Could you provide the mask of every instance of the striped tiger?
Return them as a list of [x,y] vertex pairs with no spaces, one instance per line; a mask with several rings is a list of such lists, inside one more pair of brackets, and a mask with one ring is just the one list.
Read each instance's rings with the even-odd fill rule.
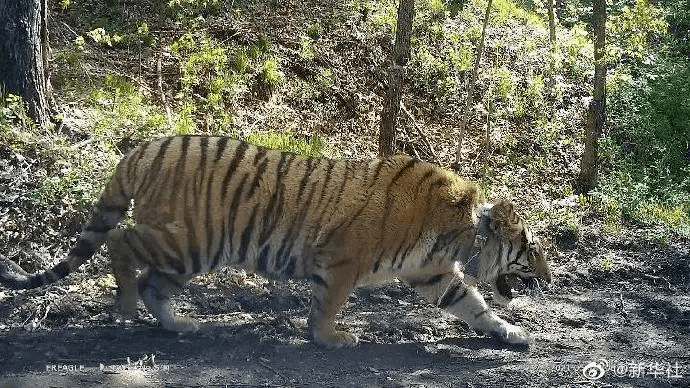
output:
[[[15,289],[35,288],[55,282],[84,264],[105,241],[118,289],[115,307],[127,317],[135,313],[139,296],[164,329],[175,331],[196,331],[199,325],[192,319],[174,315],[169,297],[195,275],[230,265],[279,278],[304,278],[312,281],[312,301],[309,319],[310,334],[315,342],[332,347],[355,346],[357,336],[334,328],[334,319],[354,287],[398,278],[406,282],[429,301],[467,322],[470,326],[510,343],[529,343],[528,332],[503,320],[491,310],[473,284],[477,279],[492,283],[494,300],[507,305],[519,279],[541,278],[549,283],[551,274],[538,239],[528,229],[509,202],[480,203],[476,186],[433,164],[403,155],[365,161],[310,158],[254,146],[225,137],[185,136],[164,138],[141,144],[122,158],[67,258],[48,271],[29,275],[15,263],[5,259],[0,264],[0,283]],[[133,201],[134,227],[116,228]]]

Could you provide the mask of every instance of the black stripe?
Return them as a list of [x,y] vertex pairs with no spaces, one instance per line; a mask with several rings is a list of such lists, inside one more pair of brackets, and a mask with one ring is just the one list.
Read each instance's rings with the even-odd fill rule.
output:
[[440,251],[445,248],[445,240],[444,235],[439,235],[441,236],[438,236],[431,249],[428,253],[423,263],[423,265],[427,265],[428,264],[433,260],[433,256]]
[[512,251],[513,251],[513,245],[511,241],[508,241],[508,245],[509,245],[506,257],[508,259],[510,259]]
[[[304,221],[307,217],[308,213],[311,208],[313,197],[316,191],[313,185],[306,200],[304,199],[304,192],[307,188],[309,179],[313,171],[317,167],[313,162],[318,160],[312,159],[308,159],[304,175],[299,187],[298,199],[300,202],[300,209],[299,214],[294,217],[290,227],[289,231],[283,240],[280,251],[277,255],[277,264],[276,269],[283,271],[288,271],[291,266],[294,272],[294,258],[290,254],[297,238],[302,230]],[[290,243],[285,251],[286,243],[287,239]]]
[[223,155],[229,139],[228,137],[223,137],[218,140],[217,145],[216,151],[214,159],[214,163],[217,163]]
[[384,166],[388,160],[380,160],[378,164],[375,169],[375,172],[372,178],[372,181],[376,181],[380,175],[381,172]]
[[[445,308],[456,303],[467,295],[467,289],[462,286],[462,284],[456,284],[447,291],[443,296],[439,302],[438,307]],[[457,296],[458,289],[462,287],[463,291],[461,295]]]
[[209,268],[210,271],[216,268],[220,262],[221,257],[223,256],[226,237],[225,228],[225,223],[221,222],[220,238],[220,242]]
[[415,247],[418,240],[418,239],[415,240],[409,243],[407,247],[401,255],[401,256],[400,260],[398,264],[398,269],[402,268],[402,266],[410,251]]
[[283,153],[277,165],[276,172],[277,179],[273,194],[266,208],[264,216],[264,226],[259,237],[259,244],[263,245],[273,232],[278,225],[278,221],[283,212],[285,186],[283,182],[286,176],[288,175],[291,165],[295,158],[294,154]]
[[[306,166],[304,174],[302,180],[300,181],[298,193],[298,198],[301,199],[303,195],[305,189],[306,189],[314,169],[315,169],[315,159],[306,159]],[[318,160],[317,161],[318,164]]]
[[110,230],[111,228],[109,225],[105,224],[105,223],[101,216],[97,219],[92,219],[90,223],[89,224],[85,226],[84,231],[99,233],[104,234]]
[[246,196],[247,199],[252,198],[257,188],[259,187],[263,177],[267,169],[268,159],[264,159],[258,167],[254,177],[253,183],[251,184]]
[[429,195],[437,188],[449,185],[449,181],[446,177],[442,177],[438,179],[437,179],[428,186],[427,195]]
[[234,174],[237,167],[240,163],[244,156],[248,148],[248,144],[244,142],[239,142],[234,152],[234,156],[230,164],[227,169],[221,188],[222,192],[222,200],[224,203],[227,196],[228,191],[230,188],[229,182]]
[[205,155],[207,155],[208,148],[209,138],[205,136],[203,136],[199,138],[200,140],[200,152],[202,157],[204,161],[206,160]]
[[488,309],[484,310],[480,311],[482,312],[476,314],[475,317],[475,319],[477,319],[481,316],[490,312],[490,310]]
[[135,175],[132,169],[136,167],[145,154],[148,148],[151,144],[151,142],[146,142],[141,145],[136,149],[131,152],[128,158],[126,167],[127,175],[131,177]]
[[346,161],[345,163],[343,176],[342,181],[336,196],[335,203],[337,205],[341,203],[342,197],[346,186],[349,181],[349,177],[355,174],[351,174],[354,169],[354,163],[351,161]]
[[[394,267],[399,255],[401,251],[405,241],[404,241],[399,244],[398,243],[398,247],[392,257],[392,259],[390,267],[392,268]],[[407,229],[404,235],[403,233],[403,237],[407,235]],[[408,228],[409,230],[409,225]]]
[[[177,161],[175,169],[176,181],[179,179],[184,179],[185,175],[184,172],[187,161],[187,154],[188,154],[191,137],[189,136],[182,137],[182,142],[181,153]],[[172,187],[178,187],[177,184]]]
[[[202,194],[203,184],[205,181],[208,170],[206,164],[207,166],[208,137],[204,136],[199,138],[200,142],[199,143],[199,165],[195,170],[199,172],[195,176],[195,184],[193,189],[194,197],[194,203],[199,205],[199,198]],[[207,204],[209,202],[204,202]]]
[[[160,242],[160,244],[170,247],[174,252],[174,256],[178,258],[184,255],[180,246],[180,241],[173,236],[172,234],[168,233],[163,234],[165,240],[164,242]],[[163,250],[159,250],[160,254],[164,256],[169,256],[169,253],[164,252]]]
[[522,256],[526,249],[526,246],[523,244],[521,244],[517,254],[515,257],[515,261],[516,261]]
[[[402,241],[398,245],[398,247],[392,257],[391,266],[392,269],[395,265],[395,264],[398,259],[399,255],[402,250],[406,242],[408,247],[406,251],[410,249],[409,247],[415,243],[415,241],[410,242],[407,237],[410,230],[413,224],[408,224],[403,234],[399,236],[394,237],[402,237]],[[404,257],[400,257],[400,263],[397,268],[401,268]]]
[[289,233],[284,236],[281,245],[275,256],[276,257],[274,269],[278,270],[283,268],[287,266],[295,239],[291,237],[292,233]]
[[271,246],[267,245],[261,250],[257,263],[257,270],[260,272],[264,272],[264,274],[267,270],[268,259],[268,255],[270,251],[270,247]]
[[69,256],[75,256],[83,258],[86,257],[90,257],[94,253],[95,249],[91,243],[91,242],[83,238],[79,238],[75,247],[71,249]]
[[375,273],[379,270],[380,264],[383,258],[385,251],[386,250],[382,249],[375,262],[373,268],[373,273]]
[[69,274],[70,272],[70,267],[68,262],[66,261],[62,261],[54,267],[52,268],[51,272],[52,272],[58,276],[58,278],[63,278]]
[[325,172],[325,180],[323,186],[321,198],[320,203],[325,197],[326,192],[330,192],[330,190],[328,190],[328,186],[332,178],[332,171],[336,164],[336,161],[328,159],[326,161],[328,165]]
[[388,224],[390,218],[394,217],[394,213],[391,209],[393,205],[393,197],[391,194],[394,188],[393,187],[402,176],[407,172],[415,167],[420,161],[417,159],[410,159],[396,174],[388,185],[385,192],[386,194],[386,200],[383,212],[384,216],[381,220],[381,231],[386,230],[385,226]]
[[[133,230],[129,229],[122,234],[122,239],[126,245],[130,250],[137,261],[142,264],[151,266],[155,268],[159,268],[161,267],[160,263],[155,263],[153,258],[140,243],[137,234]],[[185,267],[180,265],[179,260],[171,260],[167,263],[172,265],[178,273],[184,273]]]
[[278,276],[281,278],[292,277],[294,273],[295,269],[296,261],[297,260],[295,256],[290,256],[286,265],[280,268],[279,271]]
[[200,273],[201,271],[201,259],[199,249],[191,247],[189,251],[189,255],[191,256],[192,264],[192,270],[194,274]]
[[[214,257],[212,263],[218,264],[218,262],[216,258],[222,249],[222,246],[214,247],[214,242],[219,231],[214,227],[213,218],[217,216],[216,214],[212,214],[211,207],[212,209],[212,187],[215,180],[215,174],[216,170],[213,165],[210,168],[210,174],[206,182],[206,197],[204,203],[200,205],[205,206],[205,231],[204,233],[207,239],[206,255],[208,260]],[[218,225],[219,228],[223,228],[222,221],[220,226]],[[222,239],[222,234],[219,238]]]
[[241,243],[240,248],[238,254],[239,255],[238,262],[244,262],[247,258],[246,256],[251,239],[251,235],[254,228],[254,224],[257,211],[257,205],[255,205],[253,209],[247,225],[241,235]]
[[425,173],[419,180],[415,186],[415,188],[414,192],[418,195],[420,192],[426,180],[428,180],[433,174],[434,176],[434,170],[431,169]]
[[310,278],[309,279],[315,284],[323,287],[328,288],[328,285],[322,277],[316,274],[312,274]]
[[234,239],[234,226],[236,221],[236,217],[240,202],[240,197],[247,179],[248,179],[248,174],[244,174],[240,182],[236,187],[235,192],[233,198],[231,202],[230,211],[228,214],[227,223],[229,225],[227,233],[229,244],[229,249],[231,254],[234,253],[233,241]]
[[[184,187],[181,187],[183,194],[183,207],[182,207],[184,223],[187,227],[187,230],[189,234],[188,239],[189,246],[183,257],[185,257],[184,264],[187,264],[187,257],[191,258],[193,266],[198,264],[194,262],[196,255],[196,260],[198,260],[199,252],[199,241],[197,235],[198,232],[196,222],[195,222],[198,218],[193,209],[188,208],[187,204],[190,203],[188,197],[191,191],[193,205],[194,204],[198,203],[195,194],[197,188],[190,184],[189,180],[184,180]],[[181,273],[188,273],[186,267],[185,270]],[[179,187],[176,185],[172,187]],[[195,270],[193,273],[197,273]]]
[[420,163],[420,160],[412,158],[407,161],[407,162],[396,174],[389,185],[389,188],[399,180],[407,171],[411,169],[415,166]]
[[257,153],[256,153],[253,165],[256,166],[259,162],[260,161],[264,159],[268,151],[267,149],[262,147],[258,147]]
[[[329,166],[326,173],[326,178],[321,194],[321,198],[319,202],[319,210],[320,214],[316,225],[322,225],[323,219],[329,211],[329,206],[334,198],[333,191],[328,188],[328,184],[329,184],[333,175],[332,170],[337,165],[337,161],[329,160]],[[321,204],[325,198],[328,192],[328,199],[322,207]],[[343,186],[345,182],[343,178]]]
[[126,178],[133,182],[137,182],[133,175],[128,175],[126,176],[120,171],[116,169],[115,173],[112,179],[119,189],[119,194],[122,198],[127,200],[130,199],[130,194],[125,191],[126,186],[122,180]]
[[[348,229],[369,205],[372,197],[371,194],[371,189],[376,185],[379,176],[386,161],[382,161],[376,166],[375,173],[368,187],[365,191],[366,195],[366,200],[365,202],[354,215],[329,231],[324,238],[319,244],[320,247],[326,246],[337,231],[343,228]],[[338,204],[342,195],[343,190],[347,181],[347,174],[346,172],[336,204]],[[348,161],[346,167],[348,167],[347,171],[348,173],[351,167],[354,170],[357,166],[354,162]],[[394,177],[393,181],[397,180],[402,175],[401,171],[407,169],[405,167]],[[408,162],[406,166],[410,164],[413,165],[417,162],[412,163]],[[410,159],[413,161],[416,159]]]
[[427,278],[421,278],[409,281],[409,285],[414,288],[416,287],[425,286],[432,286],[436,284],[441,281],[444,277],[446,275],[442,274],[438,274]]
[[[134,179],[134,184],[141,183],[141,187],[135,187],[133,195],[137,198],[142,198],[144,194],[140,195],[140,190],[144,190],[147,188],[154,190],[156,185],[150,184],[153,181],[152,176],[160,174],[161,166],[167,150],[174,138],[172,137],[168,137],[161,142],[156,154],[150,166],[146,168],[144,177],[140,180]],[[137,174],[133,174],[129,177],[135,177]]]

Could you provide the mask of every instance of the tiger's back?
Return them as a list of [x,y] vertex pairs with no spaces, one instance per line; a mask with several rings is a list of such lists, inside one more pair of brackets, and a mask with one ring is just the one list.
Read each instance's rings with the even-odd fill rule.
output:
[[[251,146],[244,142],[224,138],[194,137],[177,137],[158,140],[135,149],[118,166],[116,177],[123,177],[122,189],[133,197],[136,228],[153,242],[168,241],[167,261],[160,261],[159,271],[193,274],[229,265],[239,265],[280,277],[306,277],[312,275],[314,265],[329,265],[329,263],[314,263],[315,259],[329,257],[319,252],[346,248],[363,253],[353,255],[361,260],[374,259],[365,251],[385,251],[387,247],[398,247],[403,240],[417,241],[423,216],[430,212],[429,192],[421,192],[420,184],[430,183],[427,189],[450,183],[451,176],[430,165],[420,169],[421,161],[403,156],[382,160],[358,161],[307,158],[293,154]],[[408,225],[408,235],[400,235],[398,225]],[[477,192],[471,191],[467,200],[472,201]],[[412,188],[404,193],[398,186]],[[390,238],[400,240],[392,244]],[[411,228],[416,222],[420,228]]]
[[[315,341],[332,346],[353,345],[357,337],[333,328],[335,316],[354,286],[395,278],[404,279],[428,299],[487,332],[495,331],[507,342],[526,342],[526,334],[492,314],[477,291],[462,281],[461,267],[472,251],[480,226],[477,220],[480,211],[494,222],[496,246],[490,255],[482,253],[483,262],[516,255],[503,248],[502,240],[524,246],[520,254],[535,253],[534,241],[508,203],[480,209],[475,186],[434,165],[405,156],[359,161],[310,158],[258,147],[224,137],[188,136],[163,138],[140,145],[122,159],[68,258],[51,270],[30,275],[13,266],[14,273],[0,265],[0,282],[15,288],[30,288],[53,282],[83,264],[106,239],[118,288],[118,309],[126,315],[134,314],[139,296],[166,329],[181,331],[197,329],[195,321],[174,315],[168,298],[194,275],[227,266],[237,266],[283,278],[311,278],[313,285],[312,308],[309,321]],[[551,278],[542,255],[515,257],[534,267],[520,275]],[[134,228],[115,229],[133,199]],[[501,222],[514,224],[515,236],[501,230]],[[458,307],[469,302],[469,307]]]

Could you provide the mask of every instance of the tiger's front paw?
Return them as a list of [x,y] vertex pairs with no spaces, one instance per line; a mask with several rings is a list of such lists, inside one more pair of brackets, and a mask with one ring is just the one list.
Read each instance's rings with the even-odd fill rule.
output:
[[358,343],[358,339],[356,335],[343,331],[337,331],[333,330],[325,333],[323,332],[314,332],[313,337],[316,343],[320,345],[332,348],[355,347]]
[[162,327],[166,330],[181,333],[193,333],[199,330],[199,324],[195,319],[187,317],[175,317],[173,322],[161,321]]
[[531,341],[531,337],[527,331],[520,327],[506,323],[498,330],[493,332],[493,336],[505,342],[510,344],[525,345],[529,345]]

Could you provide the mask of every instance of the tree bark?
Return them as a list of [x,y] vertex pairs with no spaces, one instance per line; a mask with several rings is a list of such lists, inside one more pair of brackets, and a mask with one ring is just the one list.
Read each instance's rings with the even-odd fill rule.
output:
[[580,191],[586,193],[595,188],[598,181],[599,160],[598,151],[598,143],[599,139],[605,131],[606,92],[605,88],[607,68],[604,55],[605,45],[606,0],[593,0],[593,13],[592,22],[594,33],[594,49],[595,69],[593,98],[589,105],[587,117],[587,131],[585,141],[585,149],[582,157],[580,174],[578,179]]
[[49,124],[53,108],[49,78],[48,56],[49,52],[47,24],[47,0],[0,0],[0,85],[4,92],[16,94],[22,97],[28,108],[29,114],[39,126]]
[[547,5],[549,24],[549,40],[552,47],[555,45],[556,39],[556,29],[554,9],[554,0],[547,0]]
[[[554,0],[547,0],[547,6],[549,26],[549,38],[550,48],[549,46],[550,53],[548,61],[548,92],[550,96],[554,96],[555,92],[556,77],[555,72],[556,48],[556,25],[554,9]],[[549,111],[553,111],[552,107]]]
[[381,114],[379,141],[379,156],[384,157],[394,154],[396,149],[396,130],[397,118],[400,108],[401,92],[405,71],[405,66],[410,58],[410,43],[412,28],[412,22],[414,15],[414,0],[400,0],[398,12],[396,39],[390,71],[390,81]]
[[473,101],[473,95],[484,45],[485,35],[491,10],[492,0],[489,0],[487,4],[480,42],[479,42],[471,79],[468,86],[468,90],[465,103],[463,110],[458,139],[458,143],[455,161],[452,166],[453,168],[458,169],[462,158],[462,145],[465,135],[466,128]]

